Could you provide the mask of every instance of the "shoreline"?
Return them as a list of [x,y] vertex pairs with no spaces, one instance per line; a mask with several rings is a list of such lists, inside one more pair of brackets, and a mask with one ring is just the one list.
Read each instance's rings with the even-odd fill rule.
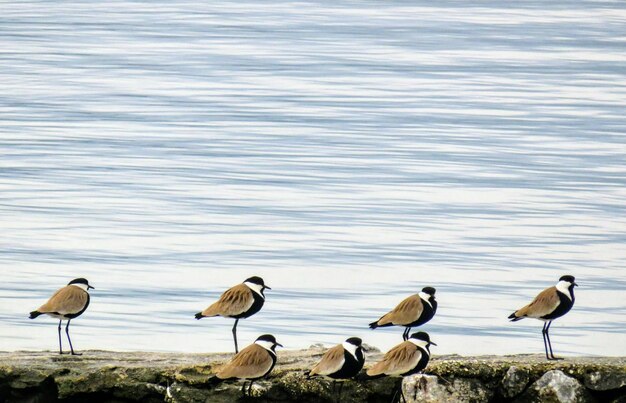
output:
[[[241,383],[235,382],[216,383],[213,375],[217,368],[232,357],[233,353],[203,353],[120,352],[97,350],[89,350],[78,356],[61,355],[52,351],[34,351],[0,352],[0,402],[41,401],[76,402],[87,399],[94,402],[222,402],[239,400]],[[626,397],[626,357],[570,357],[557,361],[548,361],[540,354],[496,356],[464,356],[452,355],[434,356],[423,374],[404,377],[403,390],[408,402],[452,400],[462,402],[517,401],[531,401],[553,397],[552,401],[625,401]],[[302,350],[279,350],[277,364],[270,376],[255,383],[254,400],[261,402],[299,402],[334,401],[331,382],[321,379],[307,379],[306,375],[327,349],[320,345]],[[365,379],[362,372],[356,379],[344,382],[342,402],[389,402],[399,382],[399,378]],[[382,357],[382,353],[373,349],[366,353],[366,368]],[[577,396],[575,400],[563,400],[562,396]]]

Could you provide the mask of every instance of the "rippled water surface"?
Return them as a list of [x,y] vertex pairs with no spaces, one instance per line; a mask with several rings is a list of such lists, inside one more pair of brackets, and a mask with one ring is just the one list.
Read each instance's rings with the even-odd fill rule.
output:
[[86,276],[95,287],[90,308],[73,326],[74,344],[79,349],[194,351],[230,351],[232,320],[216,318],[197,321],[192,318],[227,288],[252,275],[261,275],[271,287],[263,311],[239,324],[240,342],[245,345],[262,332],[273,332],[288,349],[337,342],[353,334],[385,350],[399,341],[402,329],[367,330],[367,325],[404,297],[428,285],[436,286],[441,310],[425,328],[439,345],[433,352],[469,354],[543,352],[539,321],[506,322],[507,315],[564,274],[575,274],[580,285],[574,310],[551,327],[556,351],[566,355],[626,355],[626,273],[626,8],[622,2],[594,1],[504,3],[485,1],[472,6],[465,2],[224,2],[168,1],[38,2],[0,2],[0,266],[0,349],[56,349],[56,327],[53,319],[28,320],[26,314],[72,278]]

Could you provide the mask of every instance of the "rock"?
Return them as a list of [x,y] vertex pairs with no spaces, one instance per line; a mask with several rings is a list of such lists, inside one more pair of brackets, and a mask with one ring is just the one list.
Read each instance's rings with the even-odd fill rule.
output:
[[[216,403],[252,400],[259,403],[280,402],[315,403],[333,403],[339,400],[343,403],[388,402],[399,386],[400,379],[388,377],[370,379],[362,373],[356,379],[343,382],[341,398],[332,382],[321,378],[307,379],[308,370],[319,360],[325,349],[318,348],[296,351],[279,351],[277,364],[269,377],[258,381],[253,389],[253,399],[241,399],[241,382],[228,381],[220,382],[215,377],[216,370],[231,358],[232,354],[201,354],[134,352],[85,351],[83,356],[60,356],[54,352],[0,352],[0,403],[78,401],[159,403],[165,401],[173,403]],[[540,401],[540,391],[552,387],[545,379],[518,395],[525,384],[539,379],[548,371],[556,372],[586,398],[592,393],[600,401],[624,403],[626,357],[575,357],[560,361],[547,361],[543,355],[532,355],[465,357],[453,355],[434,357],[429,363],[427,370],[429,374],[406,378],[404,386],[407,397],[411,400],[469,402],[506,401],[516,397],[520,401]],[[554,395],[551,401],[578,401],[563,398],[561,389],[545,394],[545,400]],[[372,352],[367,354],[366,367],[383,357],[381,353]],[[588,392],[580,383],[585,383],[592,392]]]
[[581,383],[574,378],[568,376],[563,372],[559,370],[552,370],[547,372],[527,389],[515,402],[523,403],[540,401],[543,403],[580,403],[593,402],[594,400]]
[[504,397],[508,399],[512,398],[522,393],[528,384],[530,379],[528,371],[524,369],[514,365],[512,365],[507,371],[501,382],[500,387],[500,394]]
[[615,371],[599,370],[585,374],[584,383],[587,388],[597,391],[605,391],[620,388],[626,386],[626,370],[621,372]]
[[458,378],[454,379],[446,384],[440,383],[438,376],[418,374],[410,377],[406,377],[403,383],[403,392],[408,402],[423,402],[428,403],[445,402],[476,403],[487,402],[492,398],[493,394],[489,389],[478,380],[474,379]]

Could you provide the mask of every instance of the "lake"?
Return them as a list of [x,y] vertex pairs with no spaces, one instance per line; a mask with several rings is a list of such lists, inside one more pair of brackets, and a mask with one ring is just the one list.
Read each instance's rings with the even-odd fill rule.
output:
[[398,343],[403,329],[368,329],[367,324],[425,285],[436,287],[440,311],[424,328],[438,344],[433,354],[543,353],[540,321],[507,322],[507,316],[566,273],[576,275],[578,285],[574,310],[553,324],[551,333],[556,355],[626,355],[626,36],[626,5],[613,1],[505,2],[319,2],[125,1],[3,2],[0,20],[0,258],[4,279],[0,287],[0,350],[56,350],[56,321],[50,318],[28,319],[28,314],[73,277],[86,277],[95,288],[90,308],[71,325],[76,350],[232,351],[231,319],[193,319],[227,288],[257,274],[272,287],[262,312],[238,323],[240,345],[246,345],[262,333],[272,332],[287,349],[303,348],[315,343],[333,344],[353,335],[384,350]]

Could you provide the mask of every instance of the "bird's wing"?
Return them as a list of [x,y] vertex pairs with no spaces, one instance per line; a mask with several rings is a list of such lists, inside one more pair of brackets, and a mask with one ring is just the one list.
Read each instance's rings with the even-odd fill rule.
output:
[[216,376],[221,379],[237,378],[244,379],[258,378],[264,375],[271,369],[273,362],[272,356],[266,349],[256,344],[252,344],[241,351],[228,363],[220,369]]
[[254,302],[253,292],[249,287],[244,284],[239,284],[229,289],[222,294],[218,300],[202,312],[202,316],[236,316],[250,309]]
[[401,301],[394,309],[379,319],[378,324],[380,326],[390,323],[394,325],[406,325],[416,321],[423,311],[423,304],[421,299],[418,294],[414,294]]
[[384,355],[383,359],[370,368],[366,373],[370,376],[382,375],[382,374],[394,376],[400,375],[409,371],[416,367],[422,356],[421,352],[411,341],[406,341],[391,349]]
[[57,313],[61,315],[71,314],[75,314],[83,310],[88,301],[89,296],[87,292],[80,288],[72,285],[69,285],[56,291],[53,295],[47,302],[36,310],[42,313]]
[[515,317],[521,317],[540,318],[553,312],[558,307],[560,300],[556,287],[553,286],[546,289],[536,296],[532,302],[515,312]]
[[345,360],[344,350],[343,346],[340,344],[329,349],[323,356],[319,363],[316,364],[315,367],[311,370],[310,375],[323,375],[323,376],[332,374],[340,370],[344,364]]

